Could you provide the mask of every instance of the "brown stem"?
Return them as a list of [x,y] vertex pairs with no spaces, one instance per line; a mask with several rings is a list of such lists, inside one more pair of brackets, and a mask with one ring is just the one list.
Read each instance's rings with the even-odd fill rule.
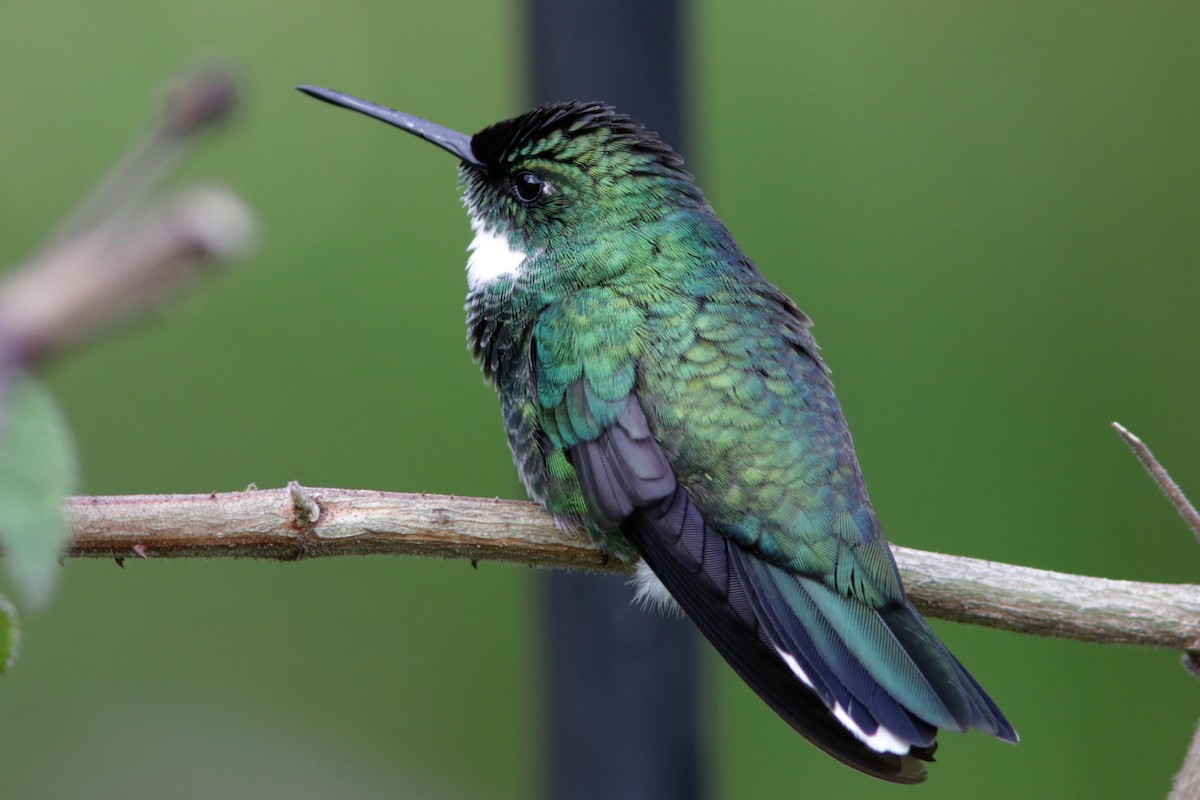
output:
[[1117,422],[1113,422],[1112,426],[1126,443],[1150,475],[1161,488],[1197,538],[1200,539],[1200,515],[1184,494],[1180,488],[1161,465],[1141,439]]
[[1171,792],[1168,796],[1168,800],[1192,800],[1200,796],[1200,728],[1198,728],[1191,742],[1183,765],[1179,773],[1175,776]]
[[[72,498],[67,510],[74,533],[68,554],[75,557],[247,557],[285,560],[344,555],[399,555],[512,562],[531,566],[629,573],[628,565],[604,560],[583,534],[561,531],[538,505],[518,501],[336,489],[307,489],[294,484],[290,488],[204,495],[158,495]],[[1200,640],[1200,587],[1101,579],[896,547],[894,551],[912,600],[930,616],[1059,638],[1190,649]]]

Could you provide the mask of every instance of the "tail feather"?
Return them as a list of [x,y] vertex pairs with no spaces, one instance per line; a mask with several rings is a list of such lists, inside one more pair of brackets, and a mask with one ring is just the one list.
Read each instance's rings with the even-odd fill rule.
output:
[[839,711],[847,717],[858,737],[874,749],[905,754],[911,746],[931,746],[936,738],[936,720],[917,718],[876,679],[805,589],[804,581],[737,548],[733,559],[742,582],[750,588],[755,610],[761,620],[771,644],[782,654],[794,673],[817,693],[840,719]]
[[1017,736],[999,710],[906,600],[876,607],[770,563],[713,529],[683,486],[676,481],[668,460],[652,435],[639,405],[630,399],[618,419],[595,439],[574,444],[568,454],[591,512],[620,530],[678,603],[744,681],[801,735],[835,758],[869,775],[899,783],[918,783],[926,777],[921,761],[932,761],[938,727],[961,730],[974,727],[1013,742]]
[[[900,783],[919,783],[927,777],[921,761],[931,761],[936,745],[929,736],[929,746],[915,744],[904,753],[875,751],[858,739],[815,688],[802,682],[780,654],[757,610],[752,587],[740,576],[737,562],[741,548],[710,529],[682,487],[678,487],[667,499],[633,513],[621,527],[643,558],[688,615],[743,680],[789,724],[817,747],[853,768],[882,779]],[[848,714],[859,707],[846,693]],[[827,675],[823,664],[820,671],[814,667],[812,675]]]
[[974,728],[1013,742],[1017,736],[1001,712],[907,601],[877,608],[840,594],[816,580],[793,574],[740,550],[735,560],[747,575],[746,582],[754,586],[755,610],[766,622],[772,641],[802,664],[811,664],[828,676],[826,684],[841,682],[855,705],[847,705],[843,695],[835,691],[822,697],[840,707],[862,741],[877,749],[931,744],[939,727],[962,732]]
[[941,641],[911,603],[888,607],[879,612],[881,618],[914,661],[935,686],[954,687],[957,691],[946,690],[943,694],[954,713],[958,724],[954,729],[964,731],[974,728],[1009,742],[1017,742],[1019,737],[1000,709],[974,678]]

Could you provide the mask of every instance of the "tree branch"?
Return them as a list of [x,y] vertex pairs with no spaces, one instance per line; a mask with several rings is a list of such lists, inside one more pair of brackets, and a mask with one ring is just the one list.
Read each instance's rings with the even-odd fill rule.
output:
[[1200,728],[1198,728],[1191,742],[1181,770],[1174,778],[1171,792],[1168,796],[1168,800],[1189,800],[1200,796]]
[[[200,495],[147,495],[71,498],[67,513],[74,535],[67,554],[74,557],[245,557],[283,560],[348,555],[399,555],[512,562],[539,567],[630,573],[628,565],[605,560],[581,533],[561,531],[539,506],[521,501],[336,489],[302,489],[294,483],[286,489]],[[929,616],[1034,634],[1096,642],[1134,644],[1190,650],[1200,645],[1200,586],[1134,582],[1088,577],[897,547],[893,548],[911,598]]]
[[[1142,440],[1119,423],[1114,421],[1111,426],[1127,444],[1146,470],[1159,486],[1198,539],[1200,539],[1200,515],[1175,482],[1154,456]],[[1200,727],[1198,727],[1190,745],[1180,772],[1176,775],[1168,800],[1180,800],[1200,796]],[[1194,646],[1184,657],[1184,666],[1195,676],[1200,673],[1200,654]]]
[[1161,465],[1143,441],[1119,423],[1114,421],[1111,426],[1126,443],[1142,465],[1163,491],[1169,500],[1197,538],[1200,539],[1200,515],[1175,482]]

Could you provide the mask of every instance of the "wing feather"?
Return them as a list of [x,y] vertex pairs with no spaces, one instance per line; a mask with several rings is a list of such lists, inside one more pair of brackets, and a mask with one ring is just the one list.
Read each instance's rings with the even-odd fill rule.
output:
[[[726,515],[710,519],[712,497],[694,497],[678,477],[635,392],[636,340],[617,333],[630,323],[612,301],[580,297],[575,305],[544,314],[530,345],[531,401],[540,408],[546,454],[568,460],[589,531],[608,546],[632,547],[729,664],[785,721],[822,750],[860,771],[892,782],[915,783],[925,779],[922,761],[932,760],[938,727],[960,730],[975,727],[1015,742],[1015,733],[990,699],[946,649],[904,597],[890,554],[874,523],[860,478],[837,515],[813,503],[797,505],[786,480],[778,485],[781,514],[790,510],[814,529],[794,540],[758,533],[746,516],[734,523]],[[573,336],[572,314],[603,318],[608,335]],[[850,447],[843,427],[833,426],[824,448]],[[722,428],[730,447],[737,446],[737,432]],[[821,363],[809,360],[806,368],[820,371]],[[813,396],[813,409],[821,409],[821,397]]]
[[[835,715],[832,708],[857,709],[867,707],[856,701],[833,667],[822,660],[816,647],[798,648],[795,643],[808,637],[795,615],[779,602],[766,603],[746,561],[761,563],[745,549],[711,528],[684,488],[676,482],[660,446],[652,436],[639,403],[631,397],[618,419],[595,439],[574,445],[568,452],[588,506],[618,525],[674,598],[733,668],[786,722],[821,749],[858,770],[895,782],[916,783],[925,777],[919,761],[932,758],[933,729],[914,723],[909,728],[920,741],[906,754],[876,752],[857,738]],[[805,685],[780,654],[778,630],[792,631],[789,644],[808,665],[809,685]],[[895,704],[889,694],[877,689],[871,697],[894,708]],[[873,716],[861,716],[863,727],[878,727]],[[857,668],[861,680],[870,680],[865,670]]]

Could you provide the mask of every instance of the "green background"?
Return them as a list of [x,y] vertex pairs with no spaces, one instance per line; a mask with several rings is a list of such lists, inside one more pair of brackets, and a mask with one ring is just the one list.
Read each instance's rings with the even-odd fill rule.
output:
[[[1181,484],[1200,496],[1197,300],[1200,288],[1200,4],[1181,2],[705,2],[691,13],[695,161],[701,183],[750,256],[815,319],[885,528],[896,543],[1060,570],[1151,581],[1197,581],[1200,550],[1107,424],[1117,418],[1146,439]],[[245,106],[235,126],[196,153],[179,180],[206,176],[235,186],[258,211],[263,232],[256,256],[166,310],[160,320],[78,352],[45,373],[76,431],[87,493],[192,492],[302,484],[520,497],[494,399],[465,352],[462,306],[467,223],[456,197],[452,158],[395,131],[303,98],[290,87],[310,82],[352,92],[469,131],[523,110],[524,32],[520,5],[489,3],[254,3],[220,0],[86,4],[47,0],[0,7],[0,263],[19,263],[137,134],[165,77],[196,62],[227,62],[245,79]],[[24,655],[0,686],[0,798],[527,798],[536,790],[540,676],[532,575],[525,568],[389,559],[297,563],[68,562],[54,606],[25,618]],[[1015,749],[979,735],[946,736],[927,785],[907,791],[858,776],[807,746],[706,652],[704,719],[714,797],[1164,797],[1200,712],[1200,690],[1172,652],[1099,647],[941,623],[936,627],[1006,710],[1025,740]],[[620,769],[596,742],[597,769]]]

